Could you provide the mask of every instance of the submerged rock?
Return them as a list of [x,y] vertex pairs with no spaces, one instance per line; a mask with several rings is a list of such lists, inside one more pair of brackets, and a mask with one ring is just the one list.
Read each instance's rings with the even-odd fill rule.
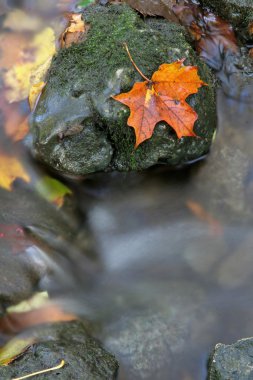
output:
[[[109,274],[112,281],[109,285],[111,292],[108,297],[109,289],[103,281],[104,288],[99,290],[104,300],[112,306],[110,310],[101,313],[102,334],[99,336],[107,349],[115,354],[120,363],[121,377],[127,380],[154,380],[183,379],[183,373],[187,365],[184,359],[194,341],[198,341],[198,350],[202,351],[202,344],[207,338],[213,325],[216,321],[212,313],[208,313],[202,308],[205,297],[205,292],[193,283],[186,281],[164,281],[158,282],[154,275],[147,280],[141,278],[146,269],[138,274],[140,279],[136,279],[132,273],[131,281],[124,289],[124,285],[118,281],[116,287],[113,281],[114,273]],[[191,351],[193,362],[200,353]],[[118,277],[123,278],[127,275],[118,272]],[[178,364],[181,360],[184,364],[181,369]],[[129,271],[126,278],[130,278]]]
[[[79,263],[80,277],[88,282],[93,274],[101,267],[100,260],[96,253],[94,242],[87,224],[80,220],[80,216],[77,212],[77,206],[73,198],[66,200],[65,205],[60,209],[41,197],[37,192],[18,179],[14,184],[11,192],[0,188],[1,209],[0,221],[0,313],[9,307],[29,298],[38,290],[47,290],[51,292],[61,292],[77,281],[78,276],[73,266],[73,261]],[[83,228],[80,232],[80,223]]]
[[115,380],[117,375],[118,364],[114,356],[109,353],[100,345],[98,341],[88,335],[81,322],[56,323],[51,325],[46,325],[36,329],[35,335],[38,342],[23,355],[8,366],[0,368],[0,379],[8,379],[32,373],[44,369],[51,368],[59,364],[63,359],[65,362],[65,366],[59,370],[48,373],[46,377],[48,380],[58,378],[62,380],[78,379],[87,380]]
[[231,345],[217,344],[211,358],[210,359],[208,380],[251,380],[253,377],[253,338],[248,338],[246,339],[242,339]]
[[[197,56],[185,38],[185,33],[182,27],[161,19],[146,18],[144,21],[136,12],[126,5],[92,6],[85,11],[84,18],[91,26],[86,40],[67,49],[60,50],[51,67],[46,87],[31,120],[33,140],[33,151],[36,157],[58,170],[69,174],[82,175],[99,171],[117,170],[122,171],[145,169],[160,162],[172,165],[180,165],[199,158],[208,152],[216,125],[214,90],[214,78],[208,68]],[[133,67],[123,47],[123,42],[127,42],[132,55],[140,69],[149,77],[157,70],[160,64],[186,58],[185,65],[198,65],[200,77],[210,85],[200,89],[198,94],[189,97],[188,102],[195,109],[199,116],[194,129],[199,138],[187,137],[178,139],[174,130],[164,122],[158,124],[151,139],[144,142],[135,150],[135,137],[133,128],[127,127],[129,112],[128,108],[112,99],[112,95],[129,91],[136,81],[143,80]]]
[[253,7],[252,0],[201,0],[203,5],[210,6],[214,11],[214,12],[222,17],[226,20],[232,23],[233,26],[240,28],[244,28],[248,26],[253,20]]

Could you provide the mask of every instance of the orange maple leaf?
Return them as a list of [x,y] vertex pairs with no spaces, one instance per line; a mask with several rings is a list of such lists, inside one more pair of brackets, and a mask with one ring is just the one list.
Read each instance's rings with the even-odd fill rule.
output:
[[199,77],[195,66],[183,66],[184,59],[175,62],[170,64],[162,64],[154,74],[150,80],[140,71],[134,62],[130,54],[127,46],[125,45],[131,61],[136,69],[145,80],[144,82],[139,82],[135,83],[131,91],[113,96],[114,99],[128,106],[131,112],[127,122],[128,125],[134,128],[136,136],[136,141],[135,148],[144,141],[148,139],[152,136],[156,124],[161,121],[165,121],[174,129],[179,139],[184,136],[196,136],[193,130],[194,124],[198,117],[197,113],[186,103],[185,99],[190,95],[196,93],[201,86],[206,85]]

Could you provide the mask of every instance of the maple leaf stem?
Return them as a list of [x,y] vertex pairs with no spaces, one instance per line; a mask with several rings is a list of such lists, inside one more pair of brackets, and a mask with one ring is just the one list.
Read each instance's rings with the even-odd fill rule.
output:
[[123,44],[126,50],[130,60],[134,67],[137,71],[144,79],[150,83],[152,83],[152,81],[143,74],[134,61],[132,57],[127,44],[125,43]]
[[60,364],[54,367],[47,369],[32,373],[18,378],[12,379],[13,380],[21,380],[36,376],[40,374],[44,374],[50,372],[51,372],[64,367],[65,363],[65,362],[63,359]]

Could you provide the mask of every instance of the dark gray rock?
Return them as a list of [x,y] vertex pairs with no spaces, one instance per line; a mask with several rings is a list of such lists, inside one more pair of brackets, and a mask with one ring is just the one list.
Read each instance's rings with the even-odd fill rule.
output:
[[[149,380],[153,379],[166,380],[169,372],[171,379],[181,378],[177,364],[180,359],[184,357],[186,351],[198,335],[198,344],[202,345],[202,331],[208,336],[208,330],[213,324],[213,314],[202,310],[200,306],[206,295],[195,284],[188,282],[169,281],[159,282],[150,278],[149,281],[138,280],[138,285],[133,276],[127,286],[119,282],[110,284],[111,295],[108,295],[108,288],[99,288],[105,302],[114,306],[105,313],[101,312],[99,318],[103,319],[102,323],[104,327],[101,338],[107,348],[116,355],[121,364],[125,378],[133,380],[142,379]],[[113,273],[109,276],[113,279]],[[120,273],[123,279],[124,274]]]
[[3,245],[1,245],[0,264],[0,279],[1,277],[0,285],[0,315],[3,308],[16,303],[27,298],[32,295],[38,281],[38,277],[37,273],[30,271],[29,266],[24,264],[18,259],[14,260],[10,253],[3,250],[2,251]]
[[[58,209],[52,204],[41,197],[31,188],[17,181],[11,191],[0,189],[1,208],[0,221],[0,302],[0,312],[8,307],[28,298],[35,292],[39,290],[56,290],[60,291],[69,286],[77,280],[77,274],[72,272],[72,261],[75,256],[82,268],[82,279],[86,271],[87,281],[94,268],[99,266],[95,252],[91,245],[92,239],[91,234],[88,239],[88,230],[82,221],[82,233],[78,231],[80,223],[77,216],[74,217],[75,203],[72,203],[72,209],[64,208]],[[70,252],[72,257],[68,256]]]
[[209,371],[208,380],[253,380],[253,338],[248,338],[246,339],[242,339],[231,345],[217,344],[213,353],[210,359],[209,366]]
[[1,318],[4,314],[4,310],[2,306],[0,304],[0,316]]
[[252,0],[201,0],[203,4],[211,7],[214,12],[222,17],[226,20],[232,23],[232,25],[239,28],[243,28],[248,27],[249,23],[253,21],[253,5]]
[[[58,365],[63,359],[66,365],[61,369],[47,374],[46,378],[50,380],[58,377],[63,380],[111,380],[116,379],[118,367],[118,364],[114,356],[109,353],[102,347],[98,341],[88,335],[82,323],[80,322],[68,322],[64,323],[57,323],[50,325],[46,325],[36,329],[34,334],[38,342],[23,355],[7,367],[0,367],[0,379],[8,379],[20,376]],[[37,379],[43,379],[45,375],[39,375]]]
[[[31,120],[33,139],[33,151],[37,157],[59,171],[79,175],[105,170],[140,170],[161,162],[173,165],[180,165],[199,158],[208,152],[216,125],[214,90],[214,78],[208,68],[197,56],[185,38],[184,28],[161,19],[142,19],[135,11],[125,5],[114,5],[109,7],[93,6],[85,10],[84,17],[91,26],[86,41],[59,52],[53,63],[49,73],[47,85]],[[127,42],[132,55],[142,71],[149,77],[163,62],[170,62],[186,57],[185,65],[198,65],[201,78],[210,85],[201,88],[198,94],[189,97],[188,102],[197,111],[199,118],[195,125],[195,131],[201,138],[177,138],[175,132],[165,123],[158,123],[152,138],[141,144],[138,149],[134,150],[135,138],[133,128],[127,127],[128,108],[112,99],[112,95],[130,90],[134,83],[142,79],[132,65],[121,44]]]

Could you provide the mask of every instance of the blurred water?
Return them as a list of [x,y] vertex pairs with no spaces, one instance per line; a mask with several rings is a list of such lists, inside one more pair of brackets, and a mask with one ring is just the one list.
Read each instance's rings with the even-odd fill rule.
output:
[[[35,287],[49,290],[52,294],[61,298],[66,307],[91,320],[94,333],[119,360],[121,364],[119,380],[156,379],[205,380],[207,358],[216,342],[231,343],[237,339],[253,335],[253,236],[252,232],[253,214],[252,198],[253,180],[253,131],[252,127],[253,105],[248,99],[253,92],[253,85],[250,80],[246,83],[237,76],[225,82],[224,90],[218,90],[217,101],[218,129],[211,153],[205,160],[180,170],[172,170],[165,167],[157,167],[141,173],[126,173],[98,174],[87,178],[82,182],[66,180],[75,194],[61,211],[45,203],[22,183],[16,183],[14,193],[0,192],[4,205],[1,210],[3,222],[21,224],[35,240],[34,246],[40,247],[42,258],[45,254],[54,264],[39,265],[40,271],[35,282]],[[22,145],[18,144],[15,148],[26,162],[33,177],[40,176],[44,169],[31,161]],[[38,258],[30,248],[22,247],[19,253],[33,256],[32,260],[37,263]],[[6,146],[6,136],[2,136],[1,144]],[[6,2],[6,6],[17,6],[12,2]],[[25,207],[25,200],[28,196],[29,201]],[[3,248],[11,250],[8,244]],[[29,1],[23,3],[31,6]]]

